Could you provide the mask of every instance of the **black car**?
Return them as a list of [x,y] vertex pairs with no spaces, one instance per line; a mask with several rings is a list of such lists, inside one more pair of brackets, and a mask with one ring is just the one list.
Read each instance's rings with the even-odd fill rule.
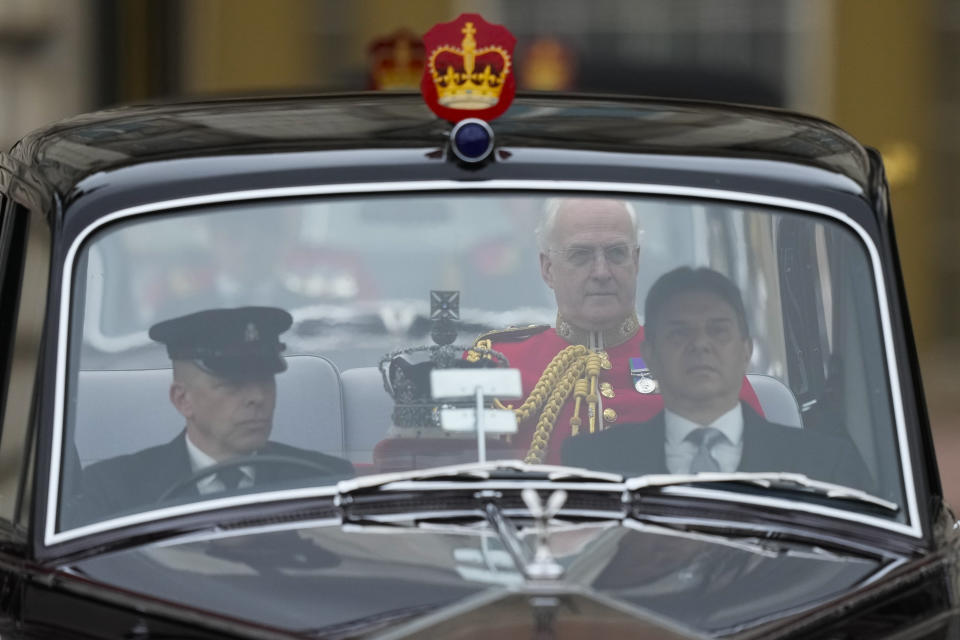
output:
[[[600,97],[523,95],[489,127],[491,153],[474,153],[413,94],[358,94],[129,107],[80,116],[31,133],[0,158],[3,359],[0,512],[0,636],[21,637],[353,638],[357,637],[944,638],[957,636],[957,532],[942,495],[898,261],[881,157],[826,121],[787,112],[708,103]],[[592,314],[626,290],[639,323],[619,330],[640,337],[646,295],[662,275],[683,267],[720,274],[742,297],[750,340],[742,412],[791,435],[770,444],[766,463],[745,468],[749,439],[729,442],[735,461],[710,470],[631,468],[603,456],[567,457],[576,444],[649,428],[667,383],[634,352],[613,356],[616,341],[585,343],[572,357],[595,355],[603,369],[574,371],[566,389],[521,349],[533,341],[578,346],[563,310],[577,286],[550,269],[582,266]],[[630,213],[634,237],[622,245],[589,241],[558,246],[548,218],[570,203],[615,203]],[[286,369],[255,380],[209,364],[267,340]],[[210,453],[197,438],[221,426],[254,431],[280,448],[248,447],[235,456]],[[143,454],[176,447],[184,463],[156,465]],[[520,411],[541,379],[552,400]],[[632,272],[625,288],[604,289],[618,266]],[[214,394],[243,395],[258,388],[259,398],[216,405]],[[167,322],[173,321],[194,351],[178,351]],[[233,486],[213,473],[231,468],[246,474]],[[147,482],[153,489],[128,500],[111,500]],[[707,323],[704,336],[738,330]],[[597,386],[574,399],[578,380]],[[260,313],[290,321],[258,325]],[[218,325],[215,309],[240,323]],[[706,365],[695,373],[706,379],[718,372]]]

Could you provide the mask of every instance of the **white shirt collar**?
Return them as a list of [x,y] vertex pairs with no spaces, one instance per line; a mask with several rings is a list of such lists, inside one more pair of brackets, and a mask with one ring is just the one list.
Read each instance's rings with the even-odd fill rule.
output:
[[666,440],[672,446],[681,443],[694,430],[703,426],[716,428],[723,433],[731,444],[738,445],[741,441],[743,429],[743,416],[741,404],[738,402],[732,409],[720,416],[710,424],[702,425],[681,416],[665,408]]
[[717,462],[721,471],[732,472],[738,469],[742,458],[743,414],[739,401],[734,408],[719,417],[709,425],[701,425],[682,417],[675,413],[665,409],[665,425],[666,429],[664,445],[665,463],[669,473],[680,474],[688,473],[698,447],[691,442],[686,441],[686,437],[694,430],[703,426],[714,427],[726,436],[726,440],[722,439],[711,448],[711,455]]
[[[207,454],[192,442],[188,432],[184,435],[192,473],[219,463],[218,461]],[[213,474],[202,478],[196,483],[199,493],[205,494],[223,490],[225,485]],[[244,488],[252,485],[254,479],[253,474],[253,468],[249,466],[241,466],[240,470],[245,476],[240,483],[240,487]]]
[[201,469],[217,464],[217,461],[203,451],[193,443],[188,432],[185,439],[192,471],[196,472]]

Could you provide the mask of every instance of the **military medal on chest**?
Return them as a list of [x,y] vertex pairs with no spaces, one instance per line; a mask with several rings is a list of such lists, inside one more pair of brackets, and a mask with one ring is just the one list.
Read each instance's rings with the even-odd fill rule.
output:
[[650,394],[657,391],[657,384],[653,377],[649,369],[645,364],[643,358],[637,357],[630,357],[630,370],[631,376],[635,390],[642,394]]

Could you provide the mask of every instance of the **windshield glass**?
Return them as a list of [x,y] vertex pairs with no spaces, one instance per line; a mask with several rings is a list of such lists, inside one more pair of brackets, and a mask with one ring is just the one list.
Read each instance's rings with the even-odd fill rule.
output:
[[[74,273],[59,523],[60,530],[166,506],[289,487],[324,486],[355,476],[500,458],[636,475],[722,471],[788,471],[865,491],[903,506],[904,494],[872,266],[865,246],[852,229],[828,217],[726,202],[664,197],[461,192],[452,194],[336,197],[233,203],[129,218],[93,232],[78,252]],[[485,405],[482,448],[475,430],[478,400]],[[520,388],[512,393],[509,377],[508,369],[519,370]],[[447,374],[469,371],[466,385]]]

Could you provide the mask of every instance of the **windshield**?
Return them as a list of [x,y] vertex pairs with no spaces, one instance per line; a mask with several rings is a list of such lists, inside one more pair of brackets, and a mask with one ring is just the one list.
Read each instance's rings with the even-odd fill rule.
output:
[[[457,191],[430,195],[350,196],[230,203],[128,218],[95,231],[80,248],[74,268],[59,530],[174,505],[285,488],[325,486],[350,477],[499,458],[632,475],[746,471],[802,473],[812,479],[852,487],[903,506],[904,492],[873,270],[866,247],[853,230],[832,218],[753,205],[683,198]],[[477,403],[484,405],[482,443],[476,434]],[[515,391],[501,374],[517,369]],[[467,370],[466,387],[448,376]]]

